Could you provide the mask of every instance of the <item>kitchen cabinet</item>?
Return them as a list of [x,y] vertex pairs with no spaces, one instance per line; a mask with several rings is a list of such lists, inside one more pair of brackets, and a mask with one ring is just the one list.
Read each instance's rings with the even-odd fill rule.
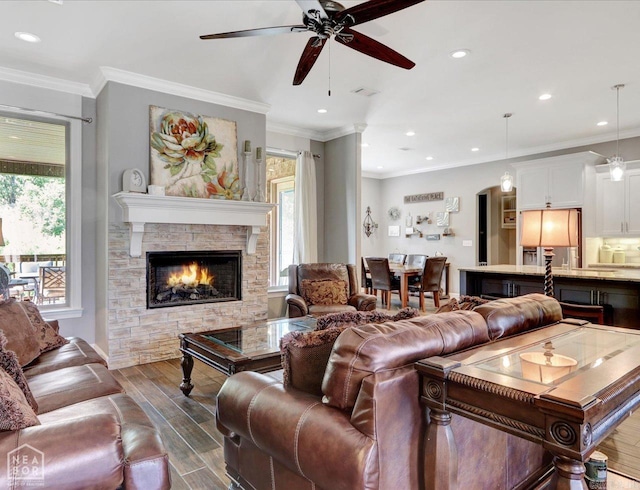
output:
[[584,181],[584,164],[578,161],[519,168],[517,172],[517,196],[519,209],[541,209],[546,207],[546,203],[550,203],[552,208],[581,207],[583,203]]
[[521,277],[514,276],[510,277],[487,275],[481,275],[475,283],[473,292],[467,294],[492,298],[509,297],[513,297],[531,293],[543,293],[543,278],[531,279],[525,279]]
[[615,326],[623,326],[633,328],[640,328],[640,290],[623,284],[610,284],[593,281],[577,281],[565,278],[556,278],[554,282],[554,296],[560,301],[591,305],[601,305],[605,307],[605,323]]
[[611,236],[640,235],[640,191],[640,169],[628,170],[621,181],[612,181],[608,173],[597,174],[597,204],[596,221],[597,233],[601,236]]

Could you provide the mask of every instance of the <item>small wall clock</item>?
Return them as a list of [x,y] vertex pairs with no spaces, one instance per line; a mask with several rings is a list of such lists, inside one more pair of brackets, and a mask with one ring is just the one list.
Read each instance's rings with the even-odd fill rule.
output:
[[124,171],[123,176],[122,187],[124,192],[133,192],[146,193],[146,180],[145,176],[141,170],[137,169],[128,169]]
[[397,220],[400,218],[401,212],[399,208],[395,207],[391,207],[388,211],[388,215],[391,220]]

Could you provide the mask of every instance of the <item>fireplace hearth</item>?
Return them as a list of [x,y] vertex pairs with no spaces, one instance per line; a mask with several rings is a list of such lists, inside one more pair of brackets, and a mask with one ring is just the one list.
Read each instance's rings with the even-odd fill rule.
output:
[[198,251],[180,252],[173,251],[169,252],[147,252],[147,309],[187,305],[191,304],[236,301],[241,300],[241,284],[242,258],[241,251]]

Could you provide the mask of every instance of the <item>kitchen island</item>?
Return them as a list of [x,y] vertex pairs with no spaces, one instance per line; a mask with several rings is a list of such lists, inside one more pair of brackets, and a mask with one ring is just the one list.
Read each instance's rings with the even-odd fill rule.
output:
[[[554,296],[560,301],[581,304],[605,306],[605,323],[630,328],[640,328],[640,270],[628,269],[611,269],[593,268],[568,270],[554,267]],[[536,266],[495,265],[497,266],[476,266],[460,268],[460,294],[490,297],[511,297],[536,292],[543,293],[545,268]]]

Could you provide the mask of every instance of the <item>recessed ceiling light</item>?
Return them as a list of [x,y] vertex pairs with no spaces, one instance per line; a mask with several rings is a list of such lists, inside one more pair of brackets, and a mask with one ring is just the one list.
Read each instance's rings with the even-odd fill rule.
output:
[[57,4],[59,5],[63,5],[63,0],[47,0],[51,3]]
[[41,41],[41,39],[36,35],[26,32],[15,32],[14,36],[21,40],[32,43],[37,43]]
[[18,136],[12,135],[8,137],[11,139],[20,139]]
[[551,98],[552,96],[552,95],[548,93],[545,93],[539,96],[539,100],[547,100]]
[[327,113],[327,109],[321,109],[323,108],[319,109],[318,108],[317,112],[322,114]]
[[430,161],[433,160],[433,156],[428,156],[427,155],[426,160]]
[[609,123],[606,121],[601,121],[597,123],[597,126],[605,126]]
[[379,165],[378,167],[377,165],[377,169],[383,169],[384,167]]
[[365,148],[370,146],[369,145],[369,144],[365,142],[363,143],[361,143],[361,147]]
[[473,152],[476,152],[480,150],[478,147],[473,147],[475,148],[471,148],[472,153]]
[[408,131],[404,134],[406,134],[406,136],[414,136],[416,133],[413,131]]
[[450,57],[457,59],[463,58],[470,54],[470,51],[467,49],[458,49],[451,52],[450,53]]

